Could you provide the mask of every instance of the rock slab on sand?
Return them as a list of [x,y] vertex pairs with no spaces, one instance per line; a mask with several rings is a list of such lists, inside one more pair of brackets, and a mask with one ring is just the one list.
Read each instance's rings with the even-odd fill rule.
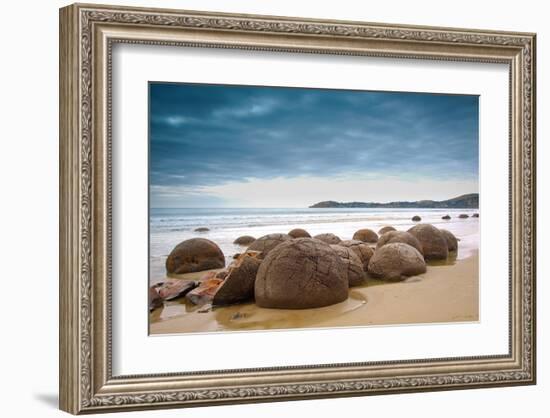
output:
[[335,251],[327,244],[316,239],[306,238],[298,238],[281,244],[271,251],[261,264],[257,274],[255,285],[255,294],[256,304],[261,307],[268,308],[299,309],[322,307],[341,302],[348,298],[348,282],[345,272],[345,265]]
[[395,281],[402,280],[410,276],[421,274],[426,272],[426,265],[422,254],[413,247],[407,244],[401,243],[390,243],[378,248],[371,259],[369,265],[369,274],[375,277]]
[[411,228],[407,231],[415,237],[416,237],[422,246],[424,258],[427,260],[430,259],[446,259],[448,255],[448,244],[443,234],[435,226],[428,224],[420,224]]
[[258,269],[261,263],[261,260],[245,253],[230,267],[227,275],[215,294],[212,301],[213,305],[227,305],[244,302],[254,298],[254,285]]
[[225,258],[223,253],[219,247],[213,242],[207,239],[201,238],[193,238],[182,242],[173,249],[166,260],[166,269],[169,274],[181,274],[221,268],[225,267]]

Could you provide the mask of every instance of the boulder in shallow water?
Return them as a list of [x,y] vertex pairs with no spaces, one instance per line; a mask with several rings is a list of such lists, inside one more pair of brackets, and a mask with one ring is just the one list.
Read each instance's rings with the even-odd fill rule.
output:
[[325,243],[330,245],[335,244],[341,243],[341,239],[339,237],[332,233],[323,233],[314,236],[315,239],[325,242]]
[[169,274],[181,274],[221,268],[225,267],[225,258],[223,253],[219,247],[213,242],[207,239],[201,238],[193,238],[182,242],[173,249],[166,260],[166,269]]
[[366,228],[359,230],[355,232],[353,236],[353,240],[356,240],[369,243],[376,243],[378,240],[378,235],[373,230]]
[[159,295],[156,289],[158,288],[154,287],[150,287],[149,290],[148,294],[149,306],[149,310],[150,312],[162,306],[163,306],[163,301],[162,299]]
[[403,280],[408,277],[424,273],[426,272],[426,265],[423,256],[413,247],[407,244],[401,243],[390,243],[376,249],[374,254],[370,261],[368,269],[370,274],[374,277],[392,281]]
[[210,229],[206,227],[199,227],[193,230],[196,232],[206,232],[210,231]]
[[292,237],[293,238],[310,238],[311,236],[306,230],[299,228],[295,228],[288,232],[288,235]]
[[423,254],[425,259],[446,259],[448,255],[448,244],[443,234],[435,226],[428,224],[418,224],[406,231],[416,237],[422,246]]
[[414,222],[419,222],[421,221],[421,217],[417,215],[413,216],[411,220]]
[[245,236],[241,236],[234,240],[234,244],[245,246],[245,245],[249,245],[255,241],[256,240],[254,237],[247,235],[243,235]]
[[456,237],[449,231],[445,229],[439,229],[439,230],[443,235],[447,241],[448,249],[449,252],[457,251],[458,247],[458,241]]
[[366,284],[367,280],[366,272],[363,268],[363,264],[361,260],[357,255],[351,248],[338,245],[331,245],[330,247],[336,252],[344,263],[349,286],[357,286]]
[[479,218],[479,213],[475,213],[471,216],[474,218]]
[[467,214],[460,214],[458,217],[461,219],[465,219],[469,218],[469,215]]
[[258,269],[261,263],[261,259],[245,254],[244,254],[231,265],[228,272],[223,282],[215,294],[212,301],[213,305],[227,305],[244,302],[254,298],[254,285]]
[[345,266],[338,254],[327,244],[319,240],[310,238],[298,238],[281,244],[271,251],[260,265],[256,278],[255,287],[255,294],[256,304],[261,307],[270,308],[299,309],[322,307],[341,302],[348,298],[348,281],[345,270]]
[[188,292],[197,287],[197,283],[193,280],[177,279],[166,279],[157,289],[159,296],[164,300],[168,301],[182,297],[184,297]]
[[212,303],[215,294],[224,280],[216,278],[206,278],[199,281],[199,286],[190,291],[186,296],[187,300],[196,305],[201,306],[208,303]]
[[449,220],[452,218],[448,215],[445,215],[441,218],[444,220]]
[[338,245],[348,248],[355,252],[355,254],[359,257],[361,261],[363,266],[363,270],[366,272],[368,268],[368,264],[371,258],[374,253],[374,249],[366,243],[356,240],[343,240]]
[[378,231],[378,235],[380,236],[387,232],[393,231],[397,231],[396,230],[393,226],[384,226]]
[[277,233],[273,233],[261,237],[255,240],[248,248],[248,250],[257,251],[262,252],[264,257],[272,250],[282,243],[288,241],[292,239],[288,234]]
[[416,249],[423,255],[423,249],[421,244],[417,238],[408,232],[404,231],[391,231],[381,236],[377,244],[377,249],[387,244],[392,243],[404,243],[410,245]]

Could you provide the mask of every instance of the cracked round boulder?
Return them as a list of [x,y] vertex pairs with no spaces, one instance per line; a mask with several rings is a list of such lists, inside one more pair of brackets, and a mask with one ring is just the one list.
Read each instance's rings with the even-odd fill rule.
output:
[[346,276],[348,280],[349,286],[358,286],[366,284],[367,280],[366,272],[363,268],[363,264],[361,260],[357,254],[350,248],[339,245],[331,245],[331,248],[338,254],[345,265]]
[[369,274],[374,277],[392,281],[397,281],[402,280],[410,276],[421,274],[426,272],[426,264],[421,253],[413,247],[407,244],[401,243],[391,243],[376,249],[374,254],[370,261],[368,266]]
[[287,234],[279,233],[273,233],[261,237],[255,240],[248,248],[248,250],[262,252],[263,258],[272,250],[285,241],[292,240],[292,237]]
[[315,308],[336,304],[347,299],[349,287],[345,264],[334,250],[327,244],[316,239],[308,238],[298,238],[280,244],[268,254],[259,267],[255,284],[255,299],[258,306],[266,308],[298,309]]
[[425,259],[446,259],[448,255],[448,246],[447,241],[439,229],[429,224],[419,224],[406,231],[416,237],[422,246],[423,254]]
[[225,267],[225,258],[223,253],[219,247],[213,242],[207,239],[201,238],[193,238],[182,242],[173,249],[166,260],[166,269],[169,274],[181,274],[221,268]]
[[423,249],[421,244],[417,238],[409,232],[401,231],[391,231],[382,235],[379,240],[377,244],[377,249],[385,245],[392,243],[404,243],[410,245],[418,250],[423,255]]

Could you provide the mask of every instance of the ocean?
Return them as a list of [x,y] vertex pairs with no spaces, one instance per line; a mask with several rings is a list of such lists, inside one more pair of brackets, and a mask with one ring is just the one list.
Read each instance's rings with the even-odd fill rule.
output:
[[[222,250],[229,265],[235,253],[243,252],[244,248],[232,243],[236,238],[243,235],[251,235],[256,238],[272,233],[286,233],[294,228],[305,228],[312,236],[321,233],[332,232],[344,240],[351,239],[355,231],[362,228],[370,228],[376,232],[383,226],[390,225],[399,230],[406,230],[415,224],[411,219],[414,215],[419,215],[422,219],[421,223],[429,223],[437,227],[447,229],[460,239],[457,259],[466,258],[479,248],[479,219],[470,217],[479,209],[387,209],[345,208],[339,209],[315,208],[206,208],[202,209],[190,208],[153,208],[150,212],[150,283],[161,281],[165,276],[165,261],[171,250],[182,241],[195,237],[206,238],[215,242]],[[208,232],[194,232],[199,227],[209,228]],[[457,218],[460,213],[471,215],[466,219]],[[440,218],[448,213],[452,219],[447,221]]]

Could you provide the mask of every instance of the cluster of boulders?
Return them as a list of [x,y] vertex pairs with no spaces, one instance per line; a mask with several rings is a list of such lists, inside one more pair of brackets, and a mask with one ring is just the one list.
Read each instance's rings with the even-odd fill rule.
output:
[[181,274],[208,270],[198,281],[170,278],[149,288],[149,310],[162,306],[163,301],[184,297],[195,305],[222,306],[254,300],[258,306],[269,308],[300,309],[322,307],[347,300],[349,287],[367,284],[369,277],[392,281],[397,281],[426,272],[426,261],[446,259],[450,252],[458,250],[458,240],[452,233],[429,224],[418,224],[406,231],[398,231],[390,226],[383,227],[377,233],[370,229],[361,229],[355,232],[352,240],[343,240],[330,232],[313,236],[303,229],[294,229],[287,234],[281,233],[268,234],[257,239],[247,236],[236,238],[235,243],[248,247],[244,252],[237,255],[226,269],[224,254],[214,242],[203,238],[195,238],[184,241],[176,246],[167,258],[166,269],[169,274]]

